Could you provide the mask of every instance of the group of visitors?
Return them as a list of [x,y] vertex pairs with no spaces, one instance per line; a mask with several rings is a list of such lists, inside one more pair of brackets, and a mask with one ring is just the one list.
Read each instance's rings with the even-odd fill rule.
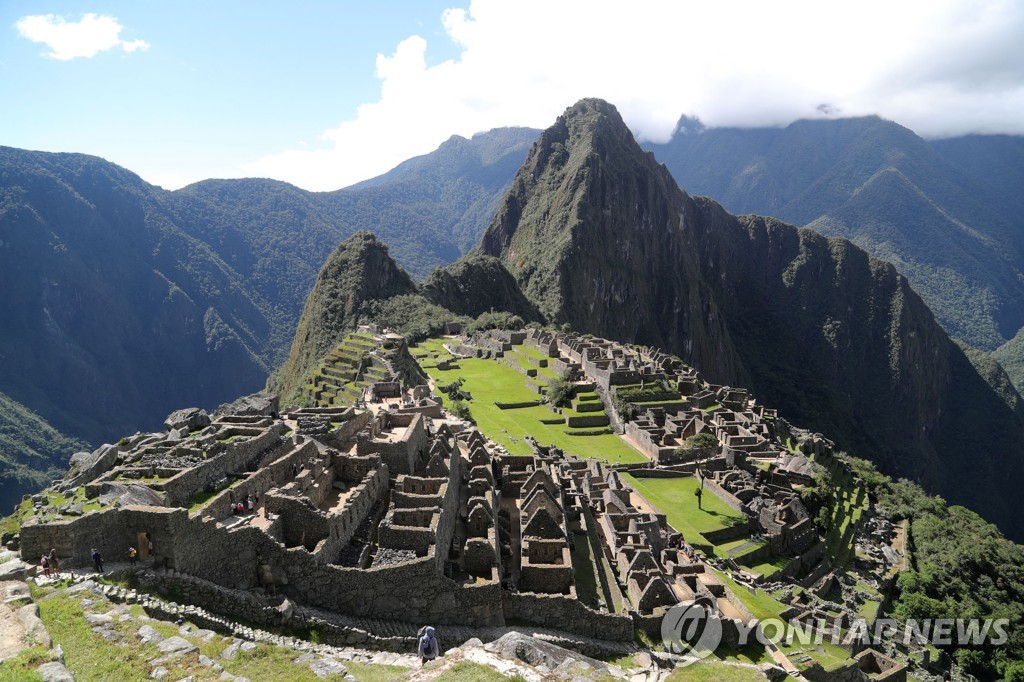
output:
[[40,566],[43,570],[44,576],[49,577],[51,576],[56,577],[60,574],[59,564],[55,549],[51,549],[50,553],[42,555],[40,563]]
[[[45,577],[56,577],[60,575],[60,570],[58,558],[55,549],[51,549],[50,553],[42,555],[40,562],[40,566]],[[95,547],[90,550],[90,557],[96,571],[101,573],[104,571],[102,553]],[[134,567],[137,565],[139,554],[138,550],[133,546],[129,546],[127,552],[127,556],[130,566]],[[154,549],[154,544],[151,536],[147,532],[145,535],[146,547],[150,556],[155,558]]]
[[244,515],[247,513],[251,513],[259,506],[259,494],[254,495],[248,495],[242,500],[237,502],[233,501],[231,503],[231,511],[233,515]]

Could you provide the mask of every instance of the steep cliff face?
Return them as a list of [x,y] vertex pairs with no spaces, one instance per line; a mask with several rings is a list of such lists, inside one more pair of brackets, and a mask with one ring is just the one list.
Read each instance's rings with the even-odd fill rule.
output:
[[528,296],[551,321],[624,341],[659,344],[691,362],[713,381],[747,386],[786,417],[835,437],[843,447],[880,463],[890,473],[911,477],[954,500],[968,504],[1019,538],[1011,519],[1024,508],[1015,492],[1024,482],[1024,429],[1018,414],[993,390],[893,266],[873,258],[852,243],[756,216],[733,217],[712,200],[687,196],[652,156],[641,151],[611,104],[586,99],[568,109],[532,148],[484,237],[481,251],[500,258]]
[[396,264],[389,254],[387,246],[377,240],[373,233],[362,231],[353,235],[340,244],[323,265],[305,305],[289,355],[276,382],[276,389],[286,402],[303,385],[309,372],[326,353],[340,342],[347,332],[354,330],[366,306],[372,302],[415,293],[416,288],[408,274]]
[[673,138],[668,143],[644,145],[666,164],[679,184],[694,194],[711,196],[732,212],[770,215],[824,234],[849,239],[874,256],[893,263],[912,284],[951,336],[979,348],[993,350],[1015,334],[1024,322],[1024,280],[1021,275],[1024,252],[1020,217],[1024,138],[972,136],[942,141],[927,141],[897,123],[872,116],[859,118],[803,120],[782,128],[706,128],[693,119],[682,119]]
[[476,253],[472,253],[446,267],[435,270],[422,285],[421,291],[428,300],[455,313],[475,317],[492,310],[513,313],[530,322],[542,321],[542,316],[536,306],[526,298],[515,279],[497,258]]
[[641,151],[613,106],[599,100],[585,100],[570,108],[534,145],[482,240],[482,252],[499,257],[520,283],[523,290],[550,322],[622,340],[671,348],[687,360],[700,360],[704,371],[726,382],[741,384],[744,377],[718,305],[700,274],[698,255],[692,248],[693,204],[649,153]]

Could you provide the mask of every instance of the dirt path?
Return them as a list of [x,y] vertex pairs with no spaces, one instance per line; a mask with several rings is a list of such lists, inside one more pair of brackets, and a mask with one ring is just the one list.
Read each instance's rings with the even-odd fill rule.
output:
[[[23,637],[25,630],[24,626],[18,614],[20,604],[13,605],[0,602],[0,661],[10,659],[26,647]],[[9,588],[20,583],[12,581],[0,582],[0,598],[4,598]]]

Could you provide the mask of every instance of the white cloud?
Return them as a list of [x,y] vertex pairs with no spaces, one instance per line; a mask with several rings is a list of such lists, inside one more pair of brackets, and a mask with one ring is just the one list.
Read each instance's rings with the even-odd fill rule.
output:
[[141,39],[129,41],[121,40],[119,36],[124,28],[115,17],[86,13],[76,22],[69,21],[62,16],[53,14],[26,16],[19,19],[14,25],[22,36],[34,42],[46,44],[50,51],[46,55],[54,59],[64,61],[80,58],[90,58],[101,52],[113,49],[118,47],[129,53],[149,49],[149,44]]
[[361,105],[355,117],[324,133],[321,150],[289,150],[243,166],[245,173],[277,177],[311,189],[334,189],[385,171],[403,160],[430,151],[451,134],[466,135],[504,125],[545,126],[580,97],[598,96],[614,102],[639,138],[667,140],[682,113],[696,115],[709,125],[755,126],[783,124],[836,111],[845,116],[878,113],[928,136],[984,132],[1024,132],[1024,3],[1002,0],[981,4],[968,0],[942,0],[927,3],[872,0],[839,4],[808,0],[772,4],[757,0],[724,0],[700,3],[671,0],[562,0],[474,0],[468,10],[447,10],[441,19],[448,37],[462,49],[458,59],[427,66],[425,39],[415,35],[401,42],[391,56],[377,55],[376,75],[382,83],[379,100]]

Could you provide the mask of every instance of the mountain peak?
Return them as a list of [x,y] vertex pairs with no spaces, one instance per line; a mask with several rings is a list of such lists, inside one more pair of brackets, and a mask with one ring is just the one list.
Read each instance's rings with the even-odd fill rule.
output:
[[306,376],[320,358],[343,338],[347,332],[354,330],[367,302],[415,292],[416,288],[409,276],[390,256],[387,246],[369,231],[359,231],[343,241],[328,258],[318,274],[317,281],[306,302],[291,349],[278,381],[278,391],[286,399],[302,386]]

